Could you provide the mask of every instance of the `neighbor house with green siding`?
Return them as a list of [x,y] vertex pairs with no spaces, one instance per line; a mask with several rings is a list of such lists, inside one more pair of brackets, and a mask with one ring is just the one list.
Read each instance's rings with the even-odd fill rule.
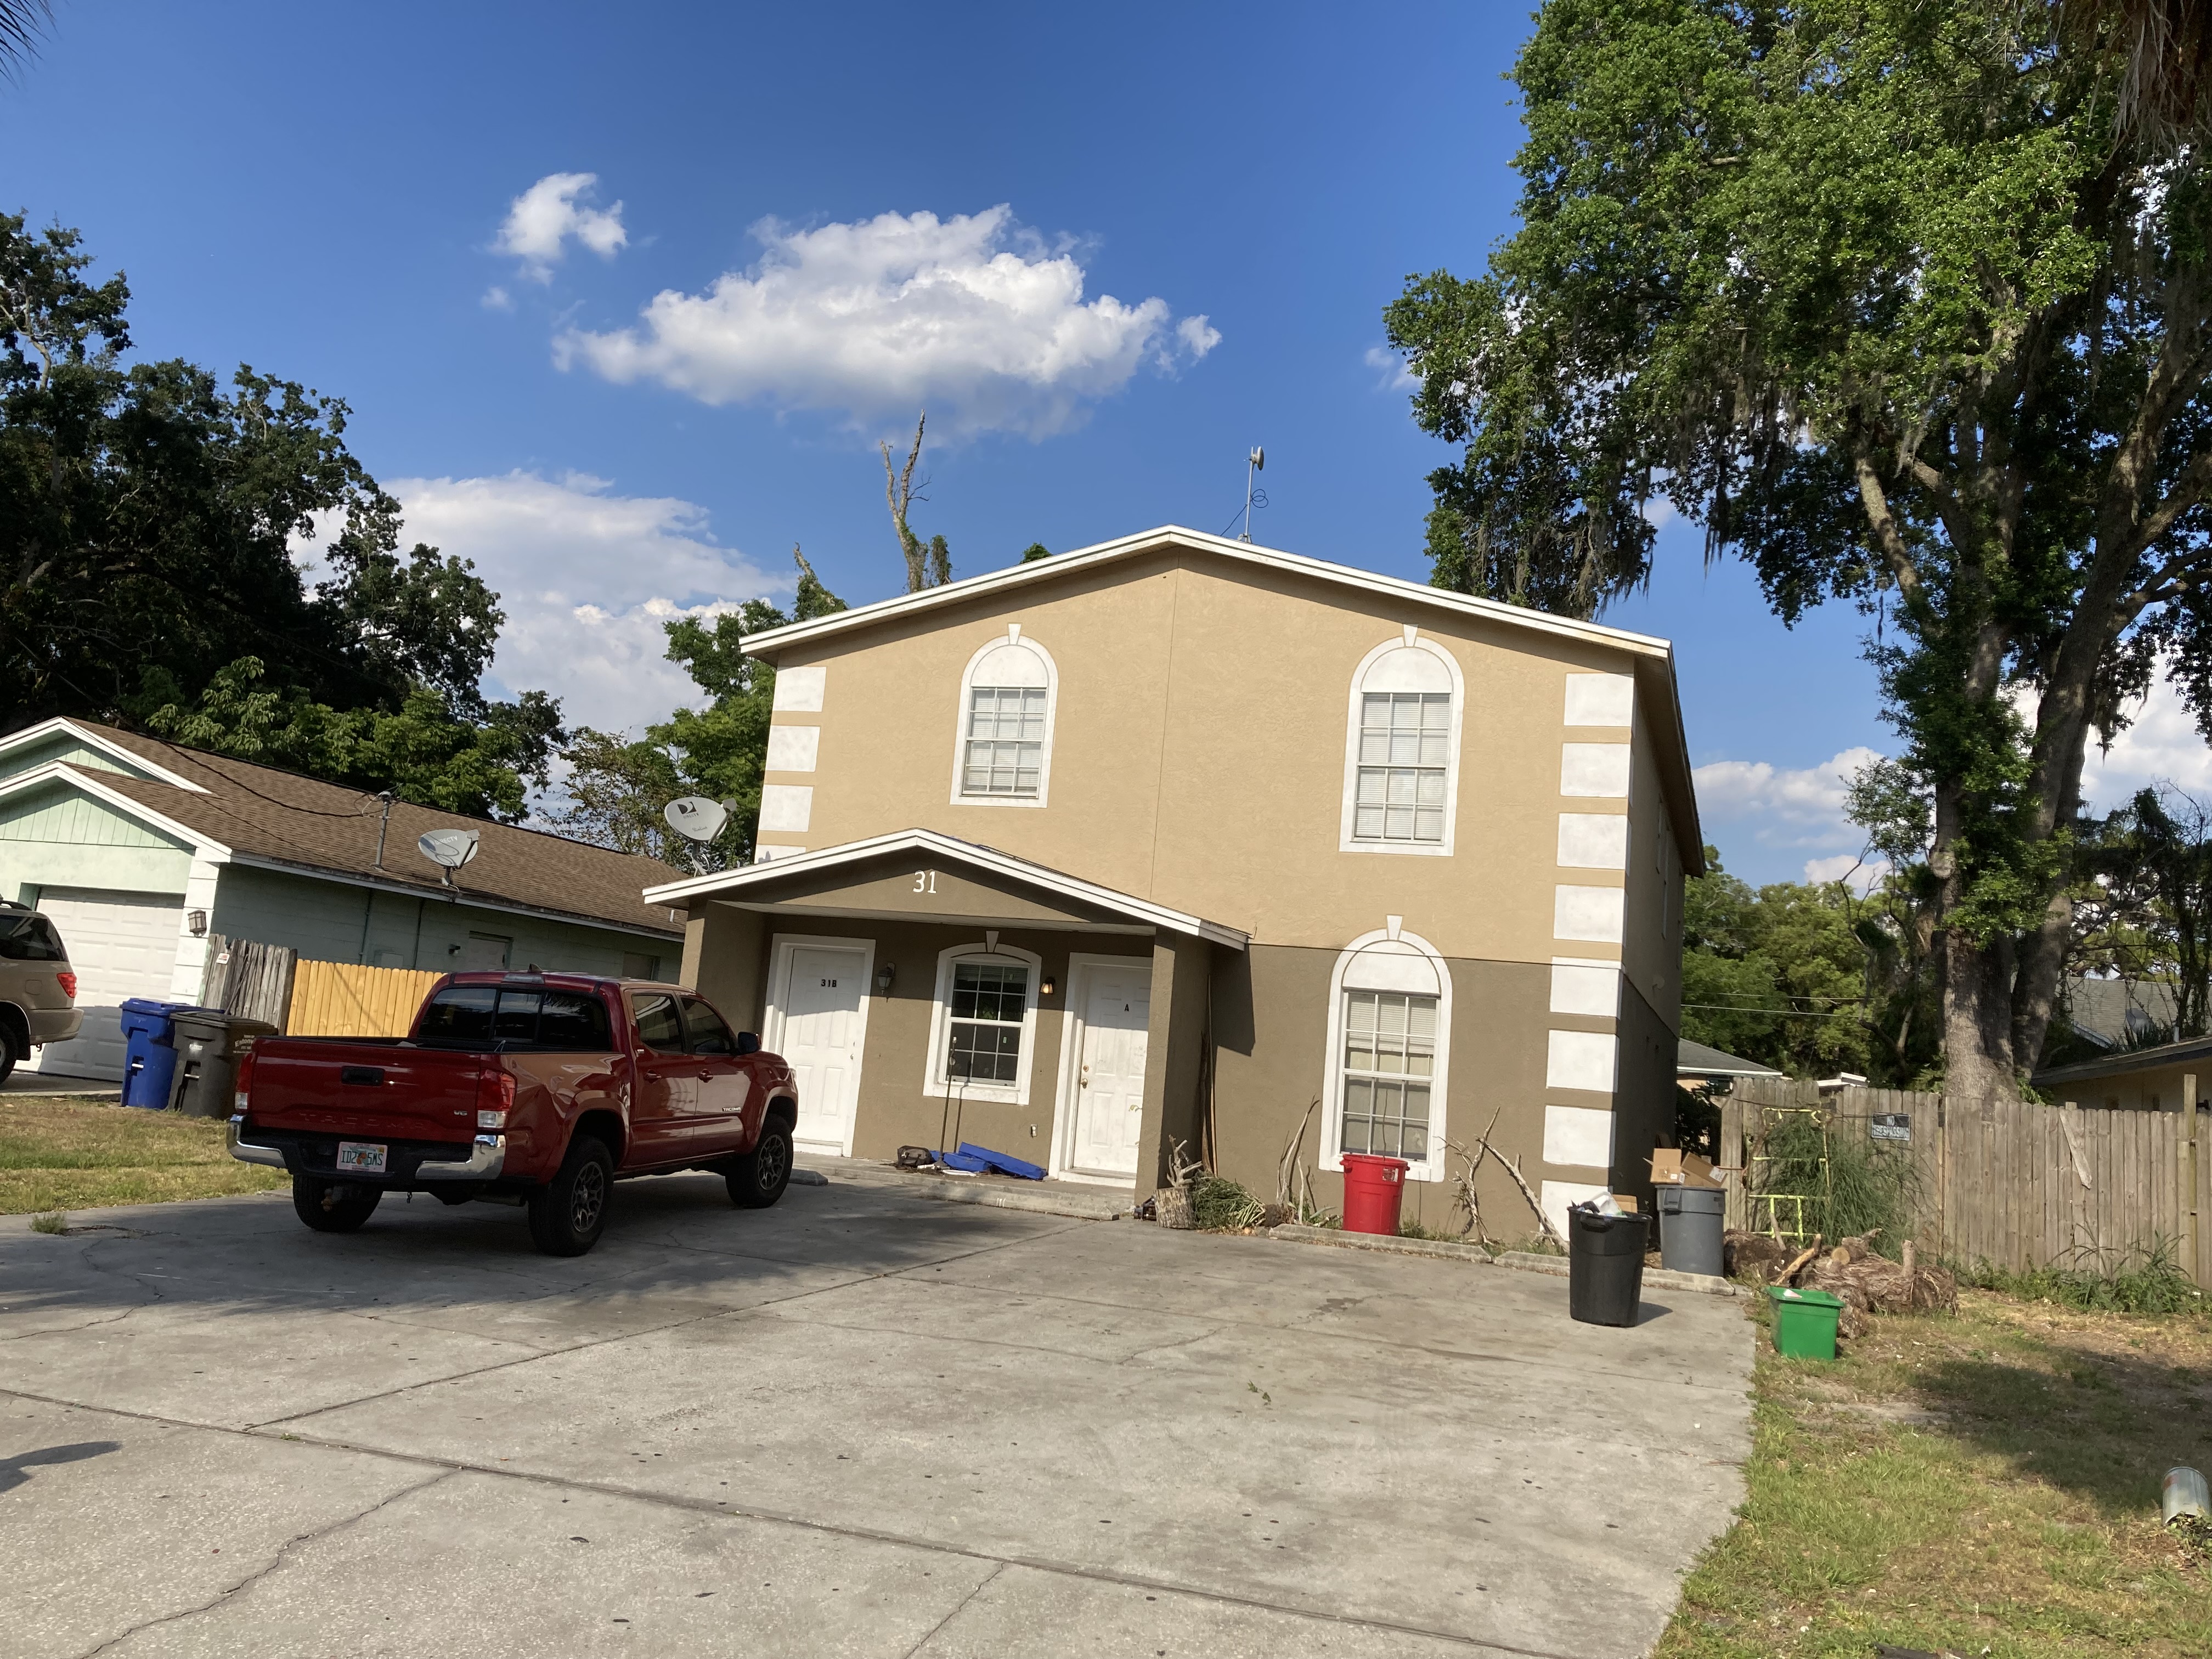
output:
[[[36,905],[56,922],[69,948],[87,1020],[78,1039],[38,1051],[30,1066],[65,1075],[120,1076],[119,1003],[128,996],[196,1002],[205,978],[210,934],[287,946],[305,958],[399,969],[528,968],[652,978],[677,971],[682,921],[639,895],[684,873],[657,861],[531,830],[426,808],[86,721],[56,718],[0,738],[0,896]],[[416,848],[427,830],[477,830],[477,855],[449,879]]]

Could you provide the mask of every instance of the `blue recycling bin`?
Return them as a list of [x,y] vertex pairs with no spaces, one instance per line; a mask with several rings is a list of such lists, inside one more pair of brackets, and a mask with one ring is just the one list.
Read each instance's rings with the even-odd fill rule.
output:
[[178,1054],[173,1045],[173,1018],[175,1012],[191,1005],[132,998],[121,1004],[121,1027],[125,1041],[125,1073],[123,1086],[124,1105],[167,1109]]

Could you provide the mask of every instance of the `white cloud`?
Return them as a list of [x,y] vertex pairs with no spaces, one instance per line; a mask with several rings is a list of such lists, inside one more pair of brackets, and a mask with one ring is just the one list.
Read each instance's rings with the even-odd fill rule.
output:
[[2134,722],[2117,737],[2109,752],[2100,752],[2092,738],[2083,771],[2083,799],[2097,811],[2108,811],[2123,805],[2138,789],[2158,781],[2170,781],[2196,794],[2212,790],[2212,751],[2196,728],[2194,719],[2172,685],[2161,676],[2153,684],[2145,701],[2133,710]]
[[621,222],[622,203],[603,210],[586,204],[598,180],[594,173],[548,174],[513,200],[494,247],[520,260],[520,275],[536,283],[550,282],[552,266],[562,262],[571,238],[604,258],[611,258],[627,243],[627,234]]
[[1838,879],[1839,875],[1815,876],[1814,868],[1841,871],[1856,862],[1865,834],[1844,817],[1848,781],[1860,769],[1881,757],[1872,748],[1858,746],[1838,752],[1826,762],[1802,769],[1779,768],[1767,762],[1721,761],[1694,769],[1694,777],[1701,817],[1708,836],[1722,851],[1724,866],[1745,871],[1754,881],[1772,878],[1750,872],[1773,867],[1786,854],[1792,863],[1805,857],[1806,879]]
[[1368,348],[1364,356],[1364,364],[1377,374],[1376,390],[1381,391],[1403,391],[1417,387],[1420,382],[1412,372],[1407,360],[1398,352],[1384,345]]
[[1863,898],[1889,870],[1888,861],[1879,859],[1866,863],[1855,854],[1840,854],[1829,857],[1808,860],[1803,866],[1804,880],[1810,884],[1825,884],[1839,881],[1845,883],[1852,892]]
[[700,295],[663,290],[641,310],[640,325],[601,334],[571,329],[556,339],[556,360],[563,368],[577,362],[617,383],[650,379],[713,405],[757,400],[781,409],[838,411],[858,422],[927,409],[947,435],[998,428],[1042,437],[1080,424],[1090,404],[1121,390],[1147,358],[1163,365],[1204,356],[1222,337],[1200,315],[1170,325],[1170,305],[1157,296],[1130,306],[1109,295],[1085,301],[1085,273],[1073,249],[1018,231],[1004,204],[972,216],[885,213],[870,220],[795,230],[771,218],[751,228],[765,252],[750,272],[727,271]]
[[702,696],[682,668],[664,659],[664,622],[681,614],[714,614],[771,591],[772,582],[739,552],[713,541],[704,509],[681,499],[621,496],[606,481],[576,473],[553,479],[520,471],[495,477],[401,479],[386,483],[405,512],[403,546],[421,541],[473,562],[507,615],[490,677],[505,693],[541,688],[561,698],[568,723],[631,731]]
[[494,284],[486,290],[480,302],[486,310],[511,311],[514,309],[514,301],[506,289]]

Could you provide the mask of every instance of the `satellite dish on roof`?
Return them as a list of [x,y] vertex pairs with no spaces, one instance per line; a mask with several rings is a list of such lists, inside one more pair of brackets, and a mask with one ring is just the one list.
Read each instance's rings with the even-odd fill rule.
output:
[[446,872],[441,878],[451,885],[451,871],[465,865],[472,860],[479,849],[480,832],[475,830],[444,830],[426,832],[418,838],[418,849],[427,860],[441,866]]
[[665,820],[674,831],[699,844],[711,842],[717,836],[727,821],[728,811],[721,803],[696,795],[678,799],[669,803],[664,812]]

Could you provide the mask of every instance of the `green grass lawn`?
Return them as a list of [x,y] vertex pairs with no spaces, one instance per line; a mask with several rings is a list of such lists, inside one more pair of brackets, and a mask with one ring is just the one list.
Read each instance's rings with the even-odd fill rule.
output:
[[223,1122],[70,1097],[31,1097],[0,1101],[0,1214],[36,1213],[262,1191],[289,1185],[284,1172],[236,1162],[226,1150]]
[[2001,1659],[2058,1655],[2166,1659],[2212,1653],[2212,1558],[2197,1540],[2160,1528],[2158,1504],[2163,1472],[2178,1462],[2212,1471],[2212,1323],[2197,1313],[2158,1318],[2090,1313],[1968,1291],[1959,1316],[1885,1316],[1850,1355],[1832,1364],[1779,1359],[1762,1331],[1755,1385],[1755,1441],[1741,1517],[1691,1573],[1658,1659],[1865,1659],[1880,1644]]

